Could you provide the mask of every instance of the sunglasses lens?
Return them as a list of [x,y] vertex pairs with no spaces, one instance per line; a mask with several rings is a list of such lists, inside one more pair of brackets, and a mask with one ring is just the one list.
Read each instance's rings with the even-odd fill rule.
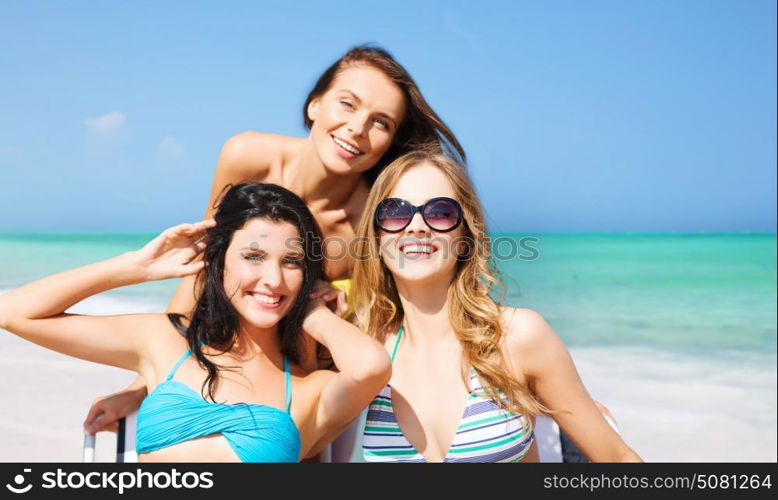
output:
[[444,231],[449,230],[458,224],[461,214],[461,210],[458,205],[453,200],[447,199],[440,199],[428,203],[425,207],[423,214],[427,223],[433,230]]
[[377,215],[377,220],[381,228],[387,231],[399,231],[408,225],[412,216],[412,210],[408,205],[397,199],[387,199],[382,202],[378,208]]

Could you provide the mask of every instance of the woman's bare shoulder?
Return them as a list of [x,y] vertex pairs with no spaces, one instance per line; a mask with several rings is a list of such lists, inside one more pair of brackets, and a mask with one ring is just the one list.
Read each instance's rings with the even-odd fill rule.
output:
[[269,169],[289,155],[299,146],[300,138],[286,136],[251,130],[242,132],[231,137],[224,144],[219,161],[220,167],[241,170],[250,170],[255,173],[261,173],[263,169]]
[[506,332],[509,338],[526,336],[535,334],[549,328],[548,324],[541,314],[531,309],[502,306],[501,311],[502,317]]
[[552,328],[541,314],[531,309],[524,308],[502,307],[502,313],[503,323],[505,328],[508,351],[512,357],[517,356],[521,358],[531,358],[538,359],[538,354],[561,342],[559,338]]
[[243,149],[252,150],[256,148],[278,148],[297,143],[303,139],[294,137],[252,130],[248,130],[232,136],[226,141],[225,146],[229,146],[232,149]]

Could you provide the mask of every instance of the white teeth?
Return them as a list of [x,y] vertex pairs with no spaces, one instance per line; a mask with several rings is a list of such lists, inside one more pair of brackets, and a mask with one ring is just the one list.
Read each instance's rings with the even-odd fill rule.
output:
[[434,250],[432,246],[426,245],[422,245],[410,244],[403,247],[402,251],[406,254],[418,254],[416,253],[431,254]]
[[353,147],[347,143],[333,136],[333,140],[342,148],[350,153],[355,154],[353,155],[358,155],[362,153],[361,151]]
[[281,296],[273,297],[257,294],[252,294],[252,296],[256,301],[268,304],[277,304],[280,300]]

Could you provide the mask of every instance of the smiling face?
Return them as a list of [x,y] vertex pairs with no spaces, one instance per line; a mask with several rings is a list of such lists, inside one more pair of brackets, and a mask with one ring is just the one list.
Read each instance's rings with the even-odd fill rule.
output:
[[312,122],[310,137],[316,151],[325,167],[338,174],[360,173],[372,168],[388,150],[405,114],[405,101],[401,89],[378,69],[363,63],[347,67],[338,73],[327,91],[310,102],[307,112]]
[[289,222],[276,222],[263,218],[250,219],[241,229],[235,231],[225,255],[224,276],[224,288],[232,304],[238,312],[244,325],[264,329],[274,328],[292,307],[303,285],[303,264],[304,254],[297,229]]
[[[382,260],[393,275],[395,281],[400,287],[404,283],[443,282],[448,283],[454,278],[457,262],[457,246],[464,233],[462,224],[451,232],[438,232],[431,229],[424,221],[420,213],[416,213],[408,226],[400,232],[394,233],[379,231]],[[447,177],[439,168],[429,162],[422,162],[404,172],[387,198],[400,198],[416,206],[422,205],[431,199],[441,197],[457,199]]]

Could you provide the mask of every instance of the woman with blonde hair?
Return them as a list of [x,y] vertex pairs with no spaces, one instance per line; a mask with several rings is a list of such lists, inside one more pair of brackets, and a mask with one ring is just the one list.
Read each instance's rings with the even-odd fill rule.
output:
[[502,306],[491,296],[499,283],[490,264],[489,244],[481,205],[465,172],[454,160],[437,152],[421,150],[406,154],[389,165],[378,177],[367,200],[366,215],[358,226],[351,300],[362,327],[386,347],[394,366],[390,382],[370,404],[363,436],[364,459],[373,462],[509,462],[539,460],[533,441],[534,417],[549,414],[592,461],[640,461],[640,457],[632,451],[606,421],[587,392],[563,343],[539,314],[530,310]]

